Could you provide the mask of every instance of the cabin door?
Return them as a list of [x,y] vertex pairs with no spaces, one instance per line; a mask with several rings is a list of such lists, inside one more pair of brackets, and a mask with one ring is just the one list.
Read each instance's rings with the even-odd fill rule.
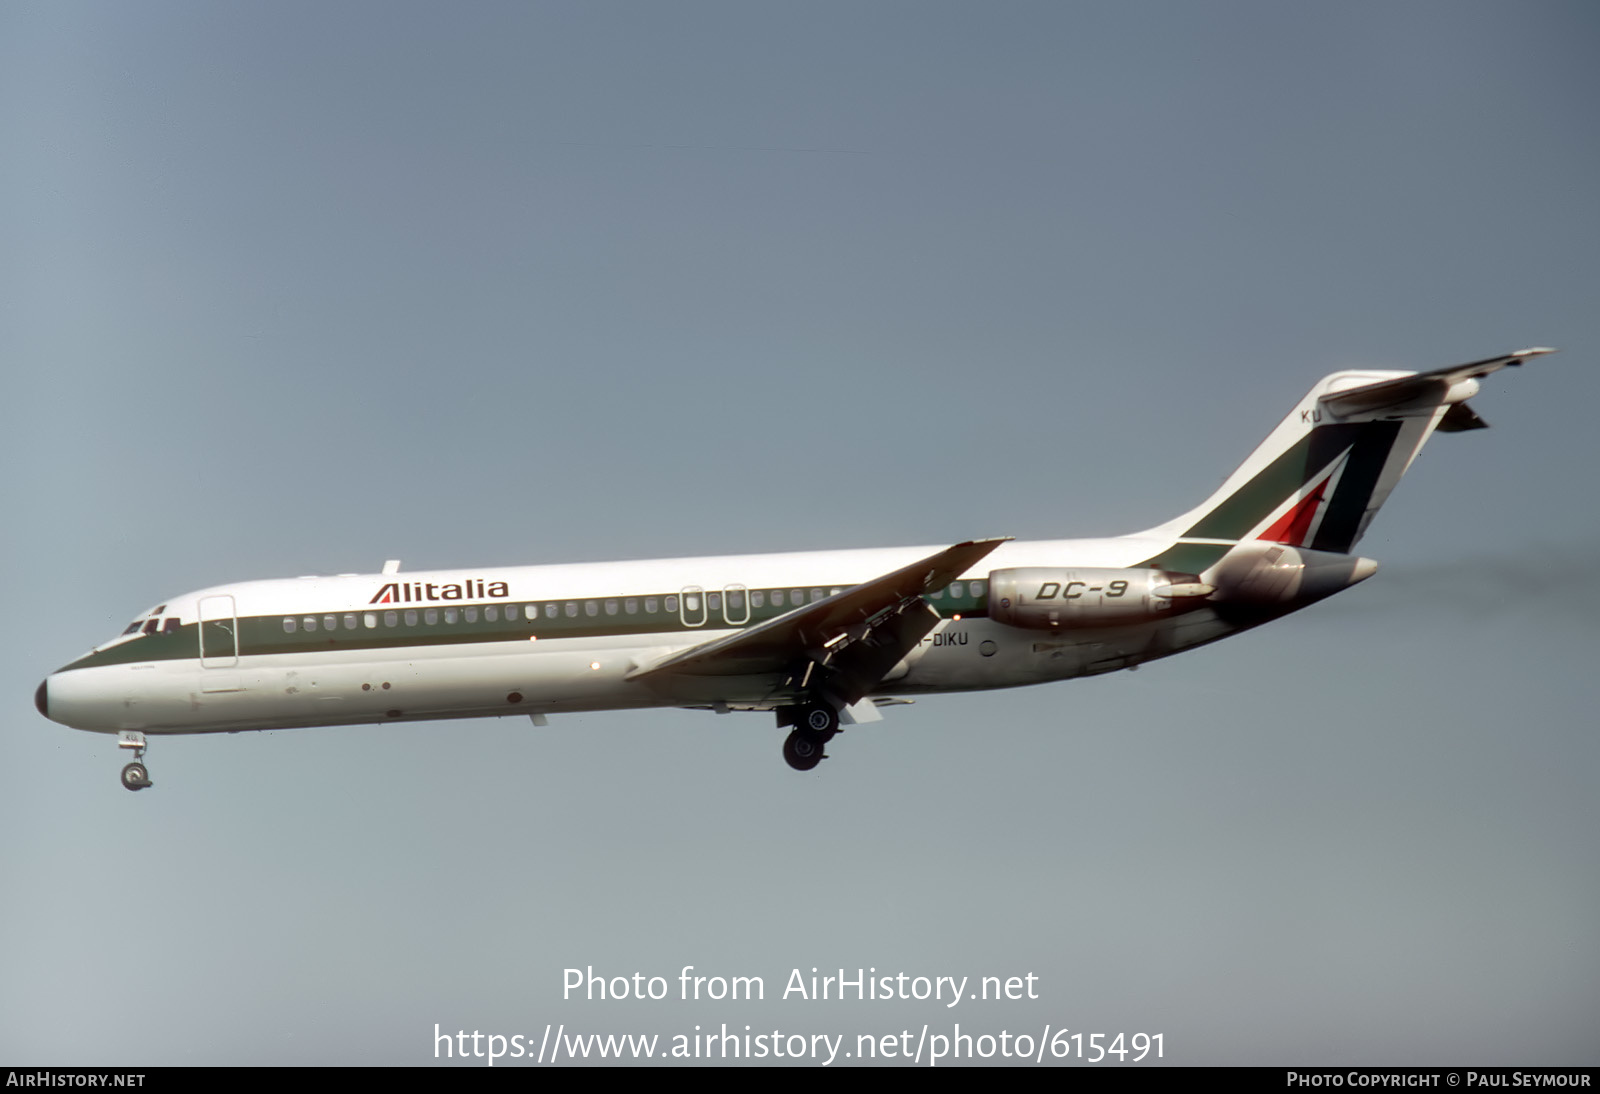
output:
[[202,598],[199,603],[199,637],[201,666],[206,669],[233,668],[238,665],[238,628],[233,596],[220,595]]

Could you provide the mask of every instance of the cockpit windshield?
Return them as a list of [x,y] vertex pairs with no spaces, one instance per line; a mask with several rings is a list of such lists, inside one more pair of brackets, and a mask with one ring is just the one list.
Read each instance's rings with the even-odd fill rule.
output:
[[[142,614],[134,620],[121,632],[121,636],[130,636],[143,629],[145,634],[155,633],[160,625],[160,616],[166,610],[167,604],[162,604]],[[169,620],[165,629],[169,632],[177,629],[177,619]]]

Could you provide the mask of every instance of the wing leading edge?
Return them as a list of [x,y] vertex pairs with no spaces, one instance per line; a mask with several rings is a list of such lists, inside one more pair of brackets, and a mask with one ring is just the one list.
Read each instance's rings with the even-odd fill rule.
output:
[[796,690],[824,689],[845,705],[856,702],[938,624],[940,616],[920,598],[944,588],[1010,537],[962,542],[919,561],[737,633],[695,646],[633,671],[627,677],[672,691],[677,682],[704,684],[723,677],[787,676]]

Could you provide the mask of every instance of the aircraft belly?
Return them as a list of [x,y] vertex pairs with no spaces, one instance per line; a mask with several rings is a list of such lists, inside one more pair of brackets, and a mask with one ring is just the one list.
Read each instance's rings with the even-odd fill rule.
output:
[[697,675],[680,674],[647,678],[633,687],[645,689],[660,702],[672,704],[741,703],[762,703],[785,698],[784,687],[788,674],[776,673],[759,673],[743,675]]
[[[335,716],[340,721],[370,721],[547,713],[552,711],[652,705],[644,690],[623,680],[635,662],[628,647],[599,648],[587,643],[553,641],[532,646],[520,644],[505,652],[450,656],[412,657],[352,666],[345,665],[286,670],[285,676],[302,700],[294,713],[301,717]],[[329,696],[339,696],[346,709],[335,711],[326,703]],[[294,705],[291,695],[284,709]]]
[[225,670],[204,668],[194,660],[86,668],[58,674],[51,679],[51,714],[67,725],[100,732],[194,733],[366,723],[405,719],[467,717],[665,705],[664,699],[623,678],[649,650],[604,644],[553,641],[537,644],[512,643],[463,655],[460,647],[428,647],[406,650],[402,656],[352,658],[331,652],[243,657]]
[[1223,637],[1237,629],[1207,608],[1167,620],[1131,626],[1080,628],[1057,631],[1022,629],[982,619],[958,622],[924,641],[930,645],[902,678],[890,680],[875,690],[883,694],[919,691],[989,689],[1050,682],[1133,667]]

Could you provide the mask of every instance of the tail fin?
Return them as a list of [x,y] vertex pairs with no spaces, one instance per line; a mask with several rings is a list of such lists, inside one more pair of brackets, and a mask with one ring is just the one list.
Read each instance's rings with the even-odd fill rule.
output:
[[1478,378],[1553,350],[1535,347],[1504,356],[1426,372],[1346,371],[1324,377],[1209,499],[1191,511],[1139,536],[1172,540],[1174,545],[1145,564],[1182,572],[1199,573],[1217,561],[1235,543],[1258,540],[1341,554],[1349,553],[1433,431],[1482,428],[1485,424],[1464,402],[1478,392]]

